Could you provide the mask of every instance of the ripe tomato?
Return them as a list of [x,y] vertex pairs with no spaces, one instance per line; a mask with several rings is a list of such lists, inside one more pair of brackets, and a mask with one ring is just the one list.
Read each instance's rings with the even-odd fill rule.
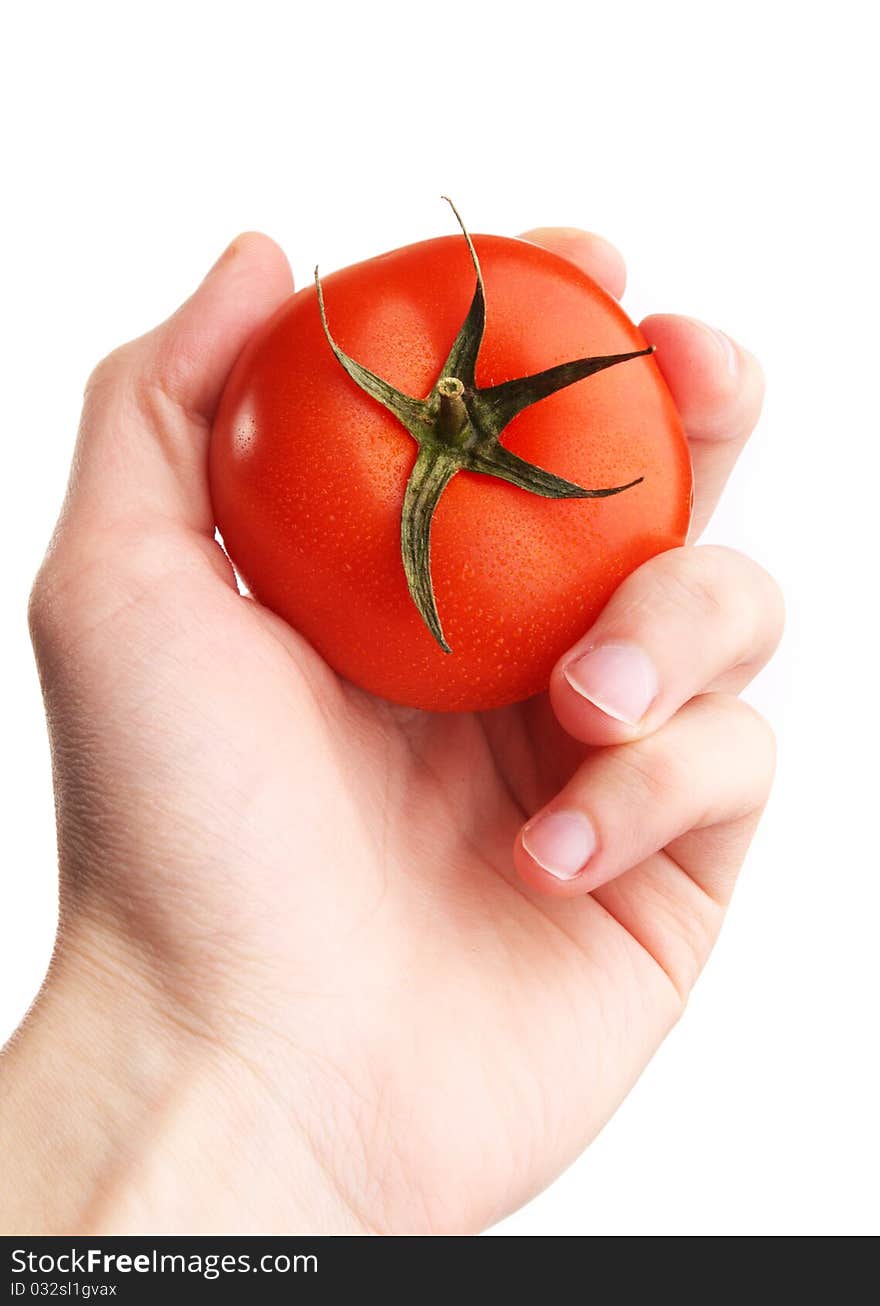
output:
[[[687,445],[674,404],[653,357],[638,357],[590,375],[517,412],[503,430],[502,448],[581,487],[617,487],[604,498],[546,498],[476,470],[456,470],[438,499],[430,540],[430,574],[441,628],[431,631],[408,586],[401,554],[401,520],[406,486],[420,449],[400,420],[348,375],[323,328],[314,287],[295,294],[248,344],[231,375],[216,417],[210,449],[210,480],[216,520],[231,559],[254,595],[300,631],[338,672],[373,693],[403,704],[438,710],[475,710],[510,704],[546,688],[553,663],[590,625],[621,580],[650,556],[684,542],[690,516],[691,474]],[[414,244],[329,275],[323,285],[326,316],[337,347],[408,397],[432,395],[462,324],[474,309],[474,269],[465,239],[445,237]],[[476,360],[475,393],[579,358],[645,350],[645,341],[617,303],[577,267],[528,241],[491,236],[473,238],[485,282],[485,330]]]

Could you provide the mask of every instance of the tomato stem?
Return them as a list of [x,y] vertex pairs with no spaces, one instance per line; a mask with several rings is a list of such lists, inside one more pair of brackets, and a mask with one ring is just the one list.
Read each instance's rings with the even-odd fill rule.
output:
[[436,388],[439,399],[435,430],[436,440],[449,447],[458,448],[466,441],[470,418],[468,408],[463,396],[465,392],[463,384],[457,377],[445,377],[438,382]]
[[329,328],[318,269],[314,270],[319,310],[325,336],[338,361],[359,388],[389,410],[419,444],[419,453],[407,484],[401,518],[401,554],[410,594],[428,630],[444,652],[450,653],[437,610],[430,567],[430,538],[433,515],[445,488],[457,471],[466,470],[492,476],[546,498],[606,498],[634,488],[644,479],[640,476],[613,487],[587,489],[521,459],[500,444],[500,434],[518,413],[558,391],[610,367],[653,354],[653,347],[621,354],[587,357],[558,365],[541,372],[480,390],[476,383],[476,366],[485,326],[485,294],[479,261],[473,242],[452,202],[448,200],[465,237],[477,282],[472,302],[434,387],[426,400],[406,395],[351,358],[335,342]]

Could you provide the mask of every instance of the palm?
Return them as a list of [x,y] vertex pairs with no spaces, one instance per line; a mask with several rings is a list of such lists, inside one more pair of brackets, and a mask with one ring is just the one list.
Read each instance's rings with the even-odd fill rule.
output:
[[[557,728],[544,699],[489,715],[433,715],[390,706],[339,680],[286,625],[221,582],[201,549],[184,585],[158,585],[146,603],[122,609],[102,646],[144,650],[129,678],[118,686],[132,780],[151,777],[142,798],[166,846],[125,888],[162,927],[167,963],[181,958],[188,1002],[209,1007],[217,985],[249,1014],[235,1034],[250,1045],[259,1027],[259,1052],[280,1080],[278,1052],[293,1040],[311,1067],[312,1091],[351,1126],[350,1154],[362,1156],[375,1204],[360,1213],[381,1227],[477,1227],[537,1189],[584,1145],[619,1101],[678,1011],[678,994],[662,968],[595,898],[560,903],[534,898],[513,877],[510,851],[517,828],[574,767],[579,748]],[[406,1119],[406,1152],[386,1148],[393,1121]],[[638,870],[624,888],[633,912],[641,910]],[[132,754],[130,702],[144,705]],[[192,991],[193,973],[212,977],[202,993]],[[156,650],[156,628],[179,632]],[[449,1120],[456,1121],[458,1142],[450,1151]],[[201,743],[208,724],[213,737],[209,751]],[[364,1175],[346,1181],[363,1192]],[[194,933],[202,964],[193,965]],[[157,686],[165,701],[156,713]]]

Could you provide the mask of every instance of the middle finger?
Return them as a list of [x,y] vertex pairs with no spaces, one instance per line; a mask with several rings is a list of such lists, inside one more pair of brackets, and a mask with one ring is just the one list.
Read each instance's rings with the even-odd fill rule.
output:
[[654,732],[693,696],[709,691],[739,692],[770,657],[781,635],[784,609],[777,585],[760,566],[738,552],[715,546],[688,547],[666,551],[641,566],[621,584],[590,631],[556,664],[550,682],[551,704],[561,725],[579,741],[597,745],[615,744]]

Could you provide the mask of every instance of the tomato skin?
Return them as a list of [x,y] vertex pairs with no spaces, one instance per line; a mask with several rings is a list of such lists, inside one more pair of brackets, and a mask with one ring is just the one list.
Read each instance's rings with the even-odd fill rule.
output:
[[[233,369],[216,415],[210,447],[209,474],[216,521],[230,556],[254,596],[300,631],[338,672],[367,690],[398,703],[435,710],[477,710],[509,704],[546,689],[554,662],[588,629],[623,578],[655,553],[684,543],[689,523],[692,487],[690,458],[681,422],[654,358],[645,357],[615,366],[544,399],[513,419],[501,439],[517,455],[585,487],[601,488],[645,477],[636,487],[606,499],[548,500],[484,475],[459,471],[445,491],[434,516],[431,552],[434,591],[451,654],[442,651],[422,621],[407,588],[400,552],[400,508],[418,447],[407,431],[345,374],[323,335],[313,286],[294,295],[251,340]],[[340,347],[407,394],[424,398],[433,386],[474,294],[474,274],[464,239],[452,236],[411,245],[332,274],[322,282],[329,324]],[[576,358],[642,349],[646,342],[617,303],[575,265],[529,242],[494,236],[476,236],[486,289],[487,323],[477,368],[477,385],[492,385]]]

